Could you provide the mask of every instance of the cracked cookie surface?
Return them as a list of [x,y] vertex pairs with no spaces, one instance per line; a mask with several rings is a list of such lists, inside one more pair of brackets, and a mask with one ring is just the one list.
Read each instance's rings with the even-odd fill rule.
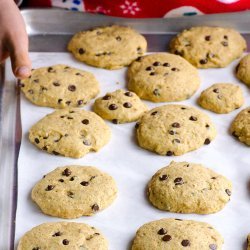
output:
[[227,28],[217,27],[212,27],[203,26],[199,27],[195,27],[183,31],[174,38],[172,40],[170,44],[170,51],[183,57],[188,61],[195,66],[199,68],[210,68],[225,67],[229,64],[234,60],[240,57],[247,47],[245,39],[235,30]]
[[115,26],[102,27],[87,31],[84,31],[76,33],[71,40],[68,45],[68,49],[74,56],[78,60],[86,63],[90,65],[102,68],[111,69],[118,69],[130,65],[131,62],[146,52],[147,44],[146,39],[136,31],[128,27],[122,26]]
[[49,153],[57,155],[61,155],[75,158],[79,158],[92,151],[97,151],[107,144],[110,139],[111,135],[110,129],[102,119],[93,112],[86,111],[81,109],[73,108],[69,109],[65,109],[57,110],[43,118],[34,125],[33,125],[29,131],[29,140],[37,147]]
[[45,223],[35,227],[26,233],[20,240],[18,245],[17,250],[26,250],[30,249],[33,250],[46,250],[77,249],[82,250],[86,249],[93,250],[108,250],[108,242],[101,232],[95,228],[83,223],[65,222],[55,222],[53,223]]
[[111,121],[116,124],[119,123],[123,123],[132,122],[138,120],[144,112],[148,110],[147,106],[144,104],[136,94],[132,92],[120,89],[113,92],[107,93],[106,95],[95,100],[94,107],[94,112],[101,116],[103,118]]
[[32,191],[32,199],[41,209],[44,213],[52,216],[71,219],[80,217],[84,215],[92,215],[110,206],[117,196],[117,189],[115,181],[111,176],[94,167],[84,166],[67,166],[63,167],[59,167],[49,173],[35,185]]
[[197,90],[200,84],[200,80],[198,72],[192,65],[185,60],[179,56],[168,53],[158,53],[154,54],[151,54],[140,58],[132,63],[128,71],[128,89],[136,93],[140,98],[148,100],[155,102],[164,102],[179,101],[187,99],[191,97]]
[[153,176],[148,185],[148,196],[151,203],[156,207],[162,210],[180,213],[187,213],[208,214],[220,211],[230,199],[232,188],[231,182],[223,176],[209,169],[204,167],[200,164],[185,162],[171,162],[170,165],[159,170]]
[[208,145],[216,137],[216,129],[208,116],[200,110],[189,106],[181,105],[165,105],[153,109],[144,114],[138,121],[136,128],[138,142],[141,147],[157,153],[157,154],[169,156],[178,156],[199,148],[203,145]]
[[21,79],[19,84],[22,91],[28,100],[35,104],[39,106],[43,106],[55,108],[77,107],[81,107],[87,103],[92,99],[98,95],[99,91],[99,84],[95,77],[92,73],[78,69],[65,65],[60,64],[48,67],[44,67],[33,70],[30,77],[22,80]]
[[221,235],[210,225],[206,223],[197,221],[187,220],[174,219],[163,219],[155,221],[150,222],[145,224],[139,228],[133,241],[132,250],[163,250],[181,250],[185,249],[200,250],[222,250],[222,246],[224,241]]

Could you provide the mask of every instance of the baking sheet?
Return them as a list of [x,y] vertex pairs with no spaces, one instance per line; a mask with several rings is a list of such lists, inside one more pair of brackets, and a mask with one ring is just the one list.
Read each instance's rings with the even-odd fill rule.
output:
[[[197,106],[196,101],[201,91],[214,83],[223,82],[230,82],[239,84],[244,92],[245,104],[241,109],[226,115],[218,115],[202,109],[206,113],[211,117],[216,126],[218,133],[217,137],[212,143],[197,150],[178,157],[171,157],[161,156],[138,147],[135,137],[134,123],[117,125],[107,122],[112,130],[112,138],[108,145],[96,153],[91,153],[80,159],[74,159],[51,155],[41,151],[28,141],[28,131],[31,126],[47,114],[53,112],[54,109],[38,107],[30,103],[22,96],[21,101],[22,140],[18,164],[18,203],[16,219],[16,231],[15,240],[16,244],[22,235],[33,227],[45,222],[62,221],[62,219],[52,217],[42,214],[38,207],[31,201],[30,194],[32,187],[48,172],[59,166],[74,164],[95,166],[115,177],[119,191],[117,200],[107,209],[91,217],[83,217],[73,220],[65,220],[87,223],[100,229],[110,242],[110,250],[121,250],[130,249],[131,243],[137,229],[145,223],[154,220],[173,217],[184,219],[191,219],[208,222],[220,232],[225,240],[224,249],[231,250],[244,249],[247,234],[250,233],[250,191],[249,187],[250,181],[250,169],[249,148],[229,135],[228,129],[233,119],[240,110],[250,105],[250,90],[235,78],[233,70],[237,63],[236,61],[224,69],[217,69],[199,70],[202,83],[196,94],[189,100],[178,103]],[[186,161],[200,163],[229,178],[233,183],[233,189],[231,200],[222,211],[211,215],[177,214],[161,211],[153,207],[147,200],[145,188],[152,175],[159,169],[169,164],[171,160],[178,161]],[[126,69],[111,71],[91,67],[75,61],[69,53],[30,53],[34,68],[61,63],[93,72],[100,83],[101,89],[100,97],[107,92],[126,87]],[[157,104],[145,102],[151,108],[162,105],[162,103]],[[93,101],[85,108],[91,110]]]

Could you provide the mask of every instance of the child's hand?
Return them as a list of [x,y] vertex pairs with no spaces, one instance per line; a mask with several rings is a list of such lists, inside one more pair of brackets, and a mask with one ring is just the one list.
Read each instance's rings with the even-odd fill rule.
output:
[[16,77],[20,78],[24,78],[29,76],[31,72],[31,64],[28,53],[28,39],[23,19],[14,1],[12,0],[0,0],[0,63],[4,61],[10,55],[12,66],[12,70]]

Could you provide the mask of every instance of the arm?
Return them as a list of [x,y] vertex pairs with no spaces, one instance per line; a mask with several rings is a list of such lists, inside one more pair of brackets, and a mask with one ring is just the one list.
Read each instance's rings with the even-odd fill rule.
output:
[[13,73],[19,78],[29,77],[31,69],[31,64],[28,53],[28,39],[23,19],[14,1],[12,0],[0,0],[0,63],[4,61],[9,55],[11,59]]

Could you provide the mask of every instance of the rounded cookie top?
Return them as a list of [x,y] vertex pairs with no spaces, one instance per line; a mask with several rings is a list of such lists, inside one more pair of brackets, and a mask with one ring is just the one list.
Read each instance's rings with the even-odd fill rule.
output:
[[235,136],[239,140],[244,143],[250,146],[250,107],[248,107],[240,112],[236,117],[232,123],[230,129],[230,131],[234,137]]
[[75,58],[88,64],[94,66],[102,68],[111,69],[118,69],[128,65],[134,60],[146,52],[147,44],[145,38],[136,31],[128,27],[113,25],[115,26],[102,27],[87,31],[84,31],[76,33],[71,40],[68,45],[68,50],[74,54]]
[[195,93],[198,88],[200,84],[200,80],[197,69],[185,60],[179,56],[167,53],[159,53],[155,54],[152,54],[142,57],[137,60],[133,62],[128,71],[128,89],[135,92],[141,98],[155,102],[162,102],[179,101],[187,99],[191,97]]
[[94,112],[101,116],[103,118],[108,120],[112,120],[114,124],[121,123],[132,122],[138,120],[143,113],[148,110],[147,106],[145,105],[135,93],[120,89],[111,93],[107,93],[106,95],[95,100],[94,107]]
[[63,167],[60,167],[49,173],[35,185],[32,191],[32,199],[41,209],[46,214],[62,218],[71,218],[69,219],[77,218],[84,215],[92,215],[108,207],[113,202],[117,195],[117,189],[115,181],[112,177],[96,168],[87,166],[67,166]]
[[232,29],[219,27],[209,27],[204,26],[200,27],[194,27],[190,29],[184,31],[179,34],[171,41],[170,46],[170,50],[171,52],[182,56],[188,61],[195,66],[199,68],[210,68],[225,67],[234,60],[240,57],[247,46],[246,42],[242,36],[236,31]]
[[240,61],[236,68],[236,74],[237,78],[248,85],[250,85],[250,54],[249,54],[245,56],[240,60]]
[[153,176],[148,185],[148,196],[151,203],[156,207],[163,210],[180,213],[187,213],[208,214],[220,211],[230,199],[232,187],[231,182],[226,178],[209,169],[204,167],[200,164],[184,162],[171,162],[170,165],[161,169]]
[[65,65],[59,64],[61,65],[55,65],[48,67],[44,67],[33,70],[30,77],[20,81],[20,85],[23,92],[28,100],[35,104],[39,106],[45,106],[55,108],[75,107],[79,107],[84,105],[93,98],[96,97],[99,92],[99,84],[92,73],[78,69]]
[[97,151],[109,142],[111,134],[110,128],[106,124],[99,116],[94,113],[80,109],[74,108],[66,109],[57,110],[43,118],[34,125],[33,125],[29,131],[29,140],[39,148],[52,154],[58,155],[58,154],[69,157],[78,158],[83,156],[91,151]]
[[169,156],[176,155],[181,155],[190,151],[197,149],[203,145],[209,144],[216,136],[216,129],[208,116],[196,108],[182,105],[165,105],[152,109],[141,117],[137,124],[137,136],[138,142],[141,147],[157,153],[161,155],[165,155]]
[[65,222],[56,222],[52,223],[45,223],[35,227],[26,233],[20,240],[18,245],[17,250],[47,250],[78,249],[101,250],[108,250],[108,242],[101,232],[95,228],[83,223]]
[[217,83],[206,89],[202,92],[198,100],[199,105],[204,108],[214,112],[216,113],[223,114],[228,113],[234,110],[239,108],[243,105],[244,101],[244,99],[243,94],[241,89],[238,85],[234,84],[224,83]]
[[187,248],[187,249],[202,250],[222,250],[222,246],[224,241],[221,235],[210,225],[206,223],[189,220],[171,219],[160,219],[162,220],[153,221],[146,224],[139,228],[137,232],[132,246],[132,250],[163,250],[181,250]]

